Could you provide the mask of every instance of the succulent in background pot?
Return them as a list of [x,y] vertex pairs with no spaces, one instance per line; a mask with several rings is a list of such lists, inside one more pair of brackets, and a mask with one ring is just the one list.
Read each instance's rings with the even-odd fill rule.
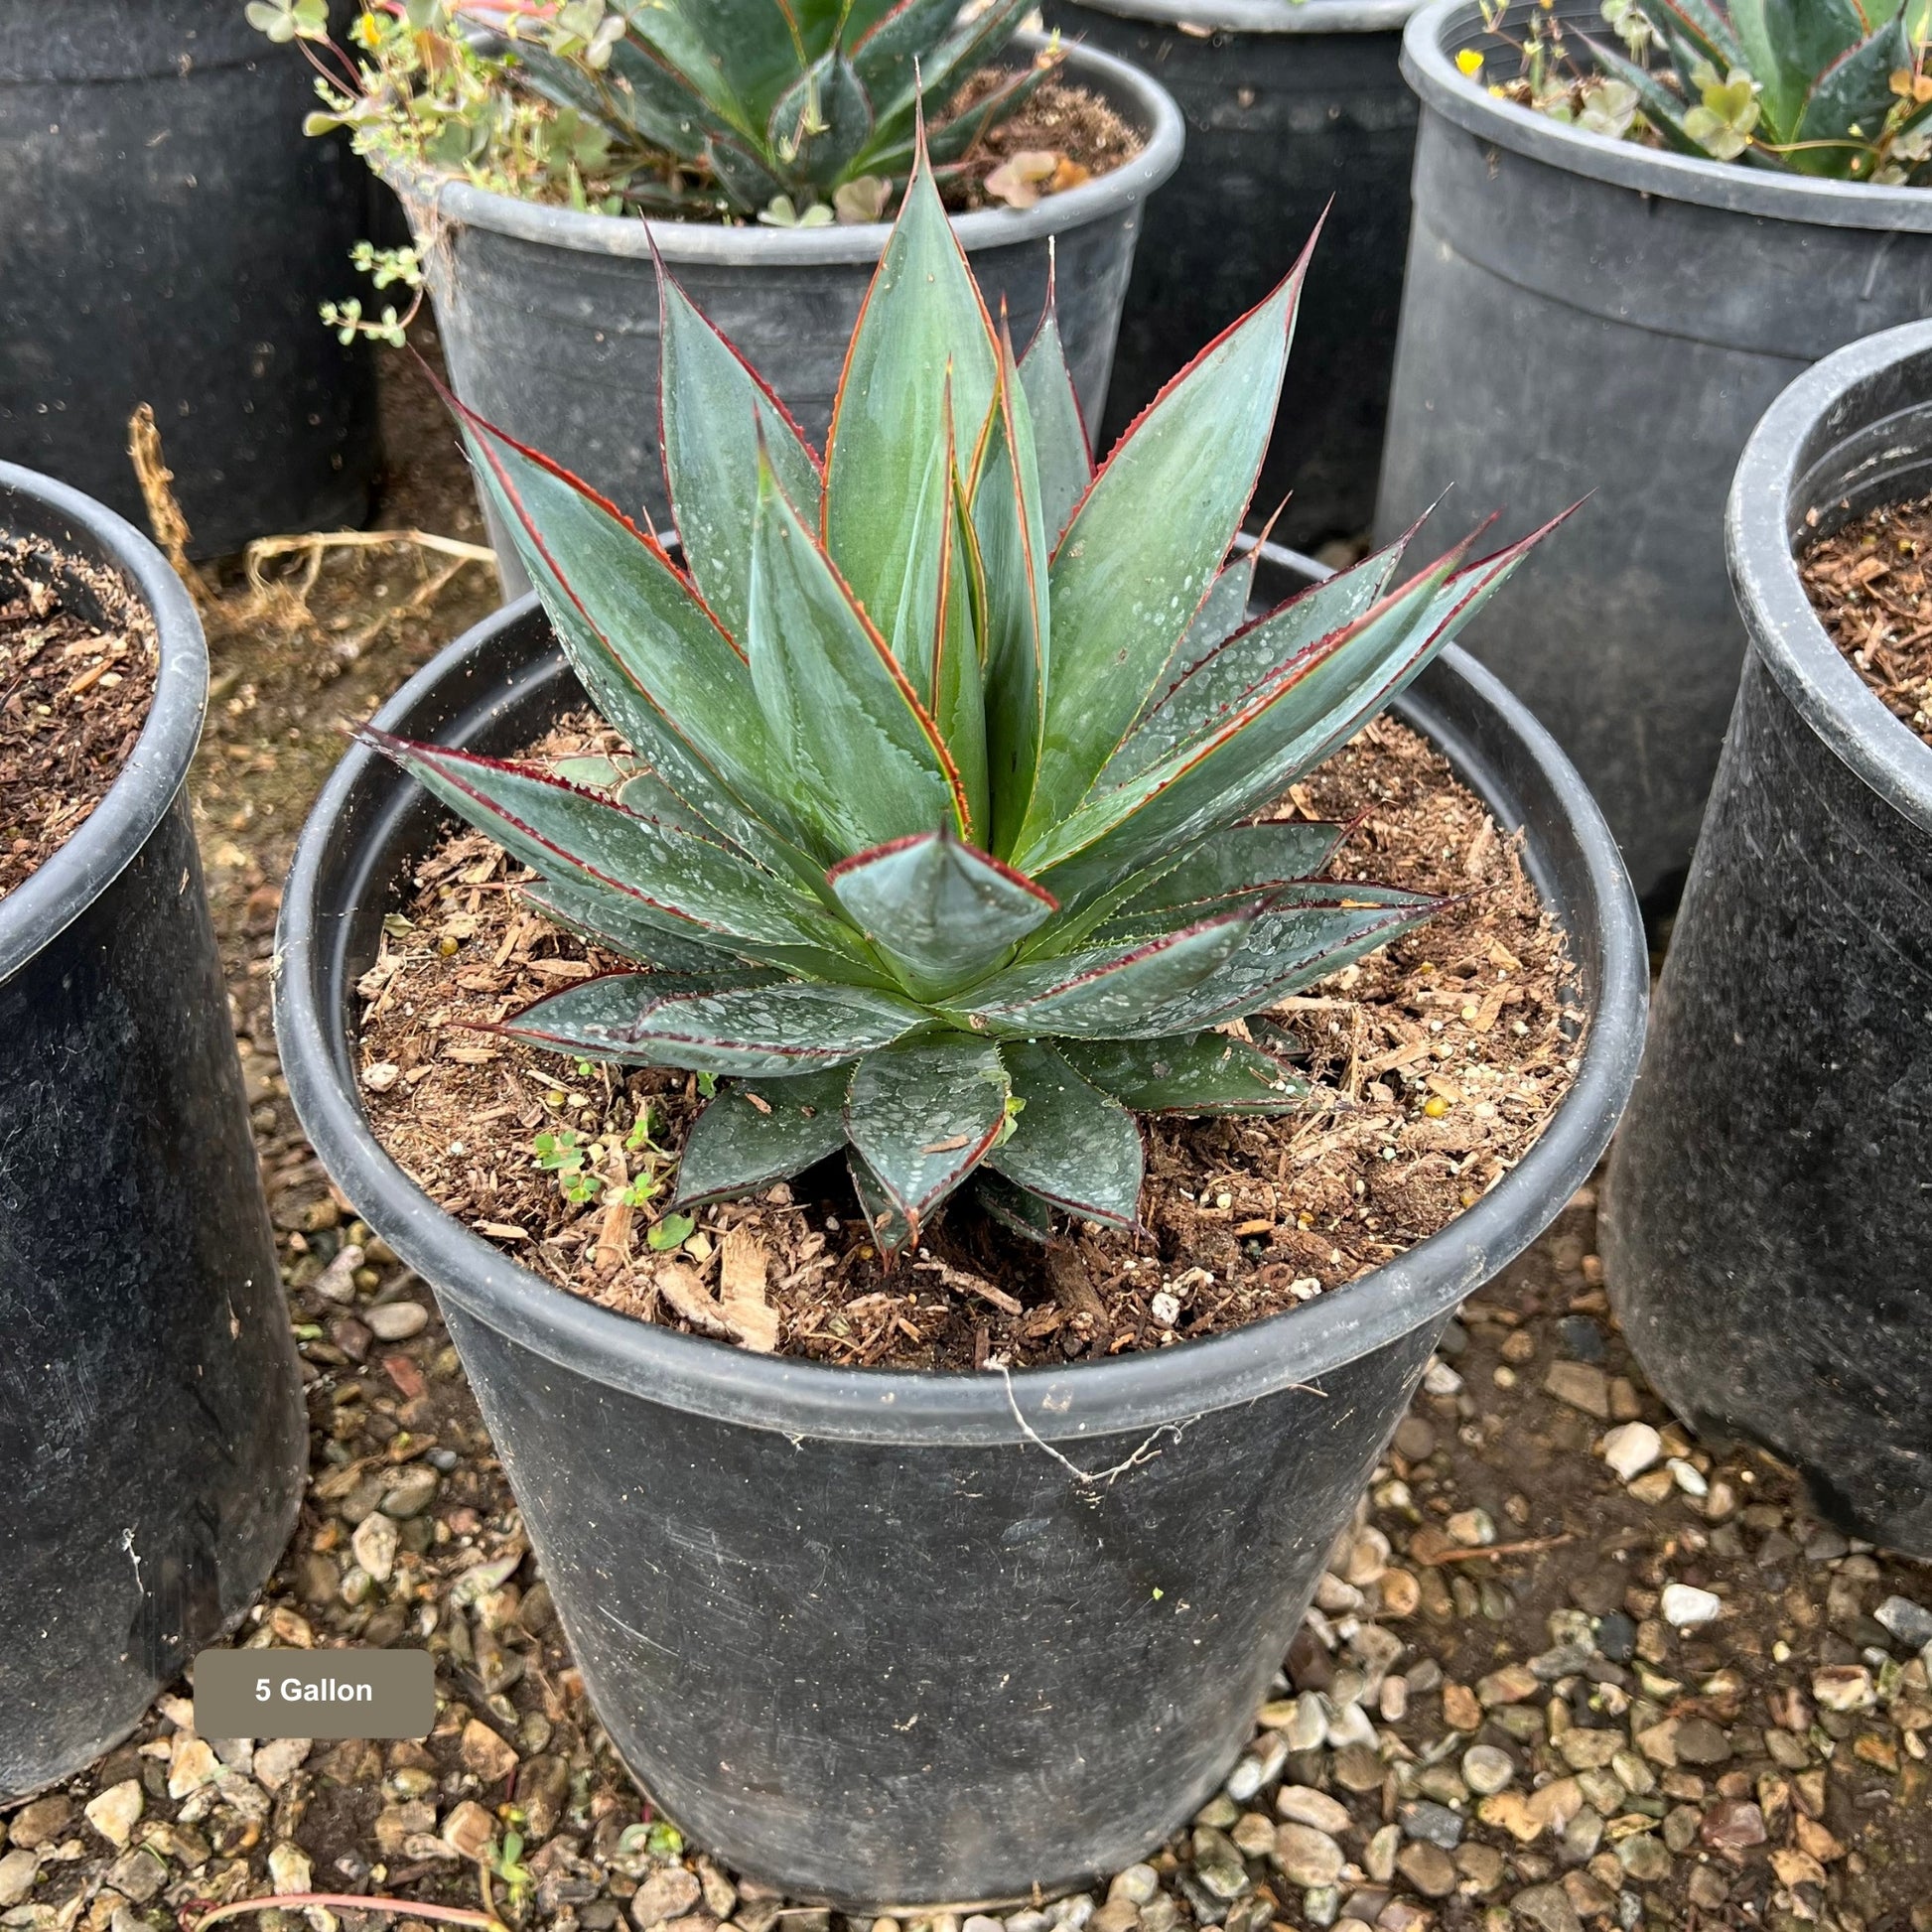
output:
[[[1417,896],[1313,880],[1333,828],[1253,820],[1295,776],[1414,679],[1522,552],[1468,564],[1459,550],[1392,589],[1394,554],[1313,583],[1284,555],[1228,557],[1272,424],[1301,271],[1188,368],[1094,475],[1050,324],[1022,360],[985,311],[927,173],[915,179],[853,342],[823,468],[771,396],[675,287],[666,284],[665,432],[685,567],[568,475],[472,417],[466,433],[546,601],[498,616],[432,665],[376,720],[317,805],[285,899],[277,1028],[297,1109],[344,1188],[440,1293],[601,1718],[656,1800],[739,1867],[845,1903],[1007,1896],[1117,1866],[1145,1852],[1224,1776],[1335,1534],[1454,1305],[1556,1214],[1606,1140],[1633,1066],[1645,991],[1635,910],[1601,825],[1548,742],[1486,677],[1440,659],[1407,709],[1530,840],[1539,879],[1568,926],[1589,1026],[1576,1084],[1522,1162],[1439,1237],[1332,1295],[1215,1340],[1040,1373],[884,1374],[747,1352],[616,1313],[549,1285],[448,1217],[371,1141],[346,1017],[399,875],[438,838],[445,802],[539,870],[532,905],[635,961],[495,1024],[587,1062],[667,1064],[718,1087],[681,1150],[681,1198],[735,1197],[831,1155],[846,1159],[878,1249],[915,1245],[943,1207],[1045,1236],[1058,1212],[1132,1225],[1143,1193],[1135,1108],[1272,1113],[1310,1104],[1290,1068],[1219,1027],[1430,914]],[[512,760],[587,690],[632,752],[555,773]]]
[[1150,202],[1126,301],[1101,443],[1111,443],[1193,348],[1261,298],[1290,265],[1305,235],[1333,207],[1298,323],[1298,349],[1256,494],[1265,509],[1287,500],[1274,527],[1282,540],[1303,549],[1367,532],[1373,515],[1408,242],[1417,104],[1398,68],[1403,27],[1420,0],[1047,0],[1045,20],[1077,43],[1135,62],[1172,92],[1186,120],[1187,151],[1176,174]]
[[[1918,189],[1821,177],[1651,146],[1502,98],[1518,69],[1515,50],[1488,32],[1475,0],[1440,0],[1411,20],[1404,69],[1423,100],[1410,262],[1377,519],[1384,532],[1401,528],[1449,482],[1522,517],[1526,505],[1594,492],[1587,518],[1528,567],[1519,597],[1486,617],[1471,645],[1524,698],[1577,761],[1614,828],[1640,893],[1661,910],[1681,887],[1735,687],[1744,642],[1725,578],[1720,508],[1749,430],[1785,382],[1845,342],[1932,310],[1932,196]],[[1558,0],[1554,9],[1512,5],[1503,24],[1518,39],[1536,17],[1608,40],[1595,0]]]
[[1853,1532],[1916,1556],[1932,1556],[1932,1290],[1925,1266],[1932,1216],[1925,1167],[1932,1071],[1932,745],[1889,711],[1833,643],[1808,601],[1794,553],[1865,512],[1932,490],[1932,327],[1921,322],[1844,348],[1790,386],[1755,432],[1738,468],[1726,521],[1730,566],[1751,648],[1658,995],[1656,1030],[1611,1173],[1603,1254],[1610,1291],[1631,1344],[1660,1393],[1700,1432],[1756,1442],[1805,1473],[1822,1505]]
[[[18,1796],[79,1770],[135,1725],[160,1688],[241,1616],[282,1551],[299,1506],[308,1439],[299,1376],[185,787],[206,710],[207,658],[200,625],[179,581],[155,548],[102,506],[48,479],[0,464],[0,638],[12,691],[32,671],[45,616],[113,641],[88,675],[67,658],[62,686],[127,677],[131,653],[154,652],[152,700],[117,776],[35,872],[0,896],[0,1796]],[[21,787],[44,758],[58,703],[24,751],[20,720],[0,714],[0,803],[13,857]]]
[[[1162,88],[1124,63],[1012,30],[1022,8],[1006,0],[965,21],[955,3],[804,9],[798,21],[773,0],[710,20],[663,9],[618,13],[569,6],[542,32],[519,6],[457,10],[463,19],[523,20],[502,53],[456,55],[474,75],[431,140],[398,141],[395,97],[412,71],[365,70],[364,93],[332,104],[407,207],[418,244],[408,273],[425,278],[456,392],[482,415],[562,463],[628,511],[668,520],[657,429],[660,260],[777,387],[811,436],[825,434],[842,355],[890,229],[884,219],[906,181],[915,108],[914,57],[922,57],[932,145],[956,175],[998,121],[1045,82],[1081,90],[1124,150],[1090,180],[1065,154],[1040,176],[1008,181],[1013,205],[976,207],[953,217],[991,299],[1004,302],[1023,341],[1045,313],[1057,262],[1061,338],[1087,420],[1100,419],[1144,201],[1180,160],[1181,117]],[[491,526],[508,582],[517,582],[516,546],[506,529]],[[458,20],[437,0],[426,9],[446,38]],[[407,21],[377,27],[384,49],[399,46]],[[605,40],[599,67],[576,25]]]

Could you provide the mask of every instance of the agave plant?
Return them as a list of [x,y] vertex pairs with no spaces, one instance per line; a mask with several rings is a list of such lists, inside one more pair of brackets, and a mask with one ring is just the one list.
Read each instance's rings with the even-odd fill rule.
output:
[[662,275],[662,437],[683,561],[572,476],[471,415],[469,447],[583,685],[633,755],[542,768],[367,734],[438,796],[542,876],[528,897],[545,915],[637,963],[541,1000],[502,1025],[503,1034],[578,1056],[730,1076],[694,1123],[680,1158],[679,1203],[742,1195],[842,1150],[882,1249],[916,1240],[937,1205],[971,1176],[980,1204],[1012,1226],[1044,1237],[1056,1207],[1118,1228],[1135,1225],[1143,1163],[1136,1113],[1279,1113],[1309,1106],[1310,1087],[1232,1025],[1416,926],[1442,902],[1407,891],[1322,880],[1343,828],[1270,817],[1281,794],[1398,692],[1509,575],[1534,538],[1472,563],[1467,543],[1398,583],[1398,545],[1250,620],[1253,553],[1231,555],[1271,427],[1307,262],[1167,386],[1095,473],[1050,312],[1023,359],[987,312],[921,161],[851,342],[823,462],[750,366]]
[[1580,35],[1595,74],[1579,85],[1551,56],[1562,48],[1562,29],[1533,16],[1523,84],[1533,105],[1597,132],[1655,139],[1685,154],[1750,162],[1816,176],[1915,186],[1932,178],[1932,83],[1924,69],[1932,7],[1927,0],[1732,0],[1726,9],[1711,0],[1602,0],[1601,12],[1623,41],[1623,53]]
[[[517,191],[561,185],[587,203],[586,178],[617,187],[613,205],[678,217],[754,216],[783,224],[876,219],[911,165],[917,116],[946,117],[967,84],[1002,53],[1032,0],[997,0],[963,20],[964,0],[364,0],[351,37],[360,54],[324,66],[325,112],[311,118],[313,132],[346,124],[367,152],[393,146]],[[941,166],[957,160],[1031,93],[1052,64],[996,69],[995,81],[933,131],[930,152]],[[325,0],[249,0],[248,17],[273,39],[329,42]],[[500,52],[478,43],[477,29],[500,36]]]

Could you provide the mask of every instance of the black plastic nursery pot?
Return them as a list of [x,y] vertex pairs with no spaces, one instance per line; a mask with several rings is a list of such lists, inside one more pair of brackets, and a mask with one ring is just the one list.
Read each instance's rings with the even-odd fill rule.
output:
[[1372,518],[1402,295],[1418,106],[1399,69],[1402,27],[1419,0],[1047,0],[1045,20],[1082,44],[1127,58],[1154,74],[1174,97],[1186,120],[1186,151],[1178,171],[1150,202],[1129,287],[1101,441],[1109,443],[1203,345],[1264,296],[1289,270],[1318,221],[1328,214],[1304,294],[1275,439],[1261,470],[1257,503],[1267,509],[1290,497],[1276,528],[1284,541],[1304,547],[1367,532]]
[[318,319],[319,304],[350,292],[349,248],[366,230],[370,180],[341,138],[309,139],[300,124],[315,104],[313,71],[296,47],[272,47],[229,0],[0,0],[0,457],[52,474],[136,520],[143,503],[127,454],[129,416],[142,401],[152,405],[198,555],[224,555],[257,535],[359,523],[365,514],[377,448],[373,368],[366,349],[342,346]]
[[[1593,491],[1587,509],[1526,566],[1508,601],[1485,613],[1471,645],[1556,735],[1602,805],[1642,896],[1666,903],[1682,883],[1734,693],[1745,641],[1725,584],[1721,516],[1733,468],[1756,419],[1796,373],[1850,340],[1932,312],[1932,196],[1920,190],[1848,184],[1670,154],[1578,130],[1489,95],[1484,82],[1514,75],[1513,52],[1484,32],[1474,0],[1439,0],[1410,22],[1403,67],[1424,104],[1415,175],[1415,216],[1376,528],[1398,532],[1451,482],[1465,504],[1506,508],[1505,533],[1531,528],[1554,509]],[[1556,0],[1556,16],[1591,34],[1603,31],[1596,0]],[[1453,63],[1468,48],[1485,53],[1490,68],[1472,81]]]
[[161,650],[154,705],[114,785],[65,847],[0,902],[0,1797],[23,1794],[81,1768],[138,1723],[154,1694],[242,1614],[284,1548],[299,1506],[308,1440],[300,1383],[185,788],[206,709],[207,665],[199,620],[168,564],[132,527],[70,488],[0,464],[0,544],[25,543],[25,568],[58,585],[66,607],[114,627],[69,560],[114,574],[152,615]]
[[[805,228],[653,221],[539,206],[458,182],[397,174],[393,177],[425,254],[437,323],[454,390],[470,408],[569,469],[634,515],[641,503],[660,524],[669,520],[658,433],[658,301],[651,242],[686,293],[767,380],[814,442],[823,440],[852,331],[890,231],[890,222]],[[1145,142],[1127,165],[1021,211],[994,207],[954,216],[953,224],[994,313],[1006,301],[1016,344],[1024,348],[1045,308],[1050,264],[1056,262],[1057,315],[1071,372],[1089,424],[1100,421],[1144,203],[1181,158],[1182,119],[1167,92],[1126,63],[1074,47],[1060,74],[1104,99]],[[495,543],[505,585],[528,586],[512,544]],[[1030,61],[1040,39],[1022,34],[1009,58]]]
[[[653,1800],[720,1857],[794,1893],[853,1905],[1008,1897],[1119,1867],[1146,1852],[1210,1793],[1233,1763],[1322,1566],[1454,1307],[1531,1241],[1590,1171],[1623,1104],[1639,1052],[1648,981],[1636,906],[1606,828],[1555,745],[1487,673],[1451,650],[1401,707],[1527,840],[1531,870],[1572,936],[1579,1002],[1591,1016],[1576,1086],[1522,1164],[1449,1228],[1377,1273],[1289,1313],[1219,1338],[1096,1364],[1005,1375],[852,1370],[736,1350],[622,1316],[554,1288],[446,1215],[378,1148],[357,1102],[354,985],[376,953],[382,916],[445,823],[427,796],[366,749],[348,753],[306,826],[283,905],[277,1034],[292,1095],[313,1144],[359,1211],[438,1292],[600,1718]],[[387,729],[507,754],[581,698],[532,600],[485,621],[428,665],[380,714]],[[1276,599],[1299,580],[1298,562],[1272,552],[1261,589]]]
[[1756,1442],[1805,1473],[1820,1504],[1859,1536],[1932,1558],[1932,1193],[1926,1164],[1932,1109],[1932,751],[1868,689],[1812,614],[1793,556],[1802,543],[1867,509],[1932,490],[1932,324],[1893,330],[1837,353],[1786,390],[1747,445],[1729,500],[1726,543],[1751,649],[1658,995],[1656,1024],[1612,1170],[1604,1253],[1609,1288],[1631,1345],[1660,1393],[1700,1432]]

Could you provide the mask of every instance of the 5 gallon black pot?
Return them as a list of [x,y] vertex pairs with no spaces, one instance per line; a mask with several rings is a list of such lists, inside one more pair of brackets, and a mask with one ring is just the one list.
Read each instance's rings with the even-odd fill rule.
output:
[[[850,337],[890,230],[890,223],[794,228],[639,220],[539,206],[459,182],[393,174],[425,253],[438,328],[454,389],[477,412],[578,474],[633,515],[641,503],[661,525],[669,520],[658,434],[658,302],[651,241],[687,294],[770,383],[814,442],[824,437]],[[1005,298],[1017,345],[1024,348],[1045,308],[1050,260],[1057,255],[1057,315],[1072,374],[1090,424],[1100,420],[1144,202],[1180,161],[1181,115],[1164,90],[1126,63],[1074,48],[1060,73],[1105,100],[1145,142],[1138,156],[1120,169],[1020,211],[997,207],[956,216],[953,225],[995,314]],[[506,585],[527,585],[512,544],[495,543]],[[1021,35],[1011,59],[1031,59],[1039,39]]]
[[300,121],[315,105],[313,71],[296,47],[274,47],[245,21],[239,0],[0,0],[0,457],[53,474],[135,519],[143,504],[127,455],[128,419],[140,402],[152,404],[198,555],[223,555],[261,534],[358,523],[365,513],[376,450],[373,369],[365,350],[344,347],[318,319],[319,304],[349,291],[349,247],[365,231],[369,180],[343,140],[305,138]]
[[1728,501],[1730,567],[1751,647],[1658,996],[1657,1022],[1611,1175],[1604,1252],[1610,1290],[1632,1346],[1658,1390],[1698,1431],[1755,1441],[1805,1472],[1821,1504],[1860,1536],[1932,1558],[1932,750],[1889,712],[1836,648],[1809,607],[1792,553],[1862,511],[1932,491],[1932,324],[1892,330],[1834,355],[1787,390],[1749,441]]
[[[1144,1853],[1212,1792],[1236,1756],[1321,1567],[1453,1308],[1535,1237],[1588,1173],[1623,1105],[1640,1046],[1647,979],[1635,903],[1605,827],[1554,744],[1487,674],[1451,650],[1401,707],[1526,838],[1534,877],[1569,932],[1589,1029],[1578,1083],[1522,1165],[1447,1230],[1381,1271],[1287,1314],[1208,1342],[1017,1376],[859,1371],[746,1353],[624,1317],[554,1288],[443,1213],[379,1149],[357,1104],[354,985],[376,953],[384,913],[445,821],[427,794],[362,748],[348,753],[305,828],[283,909],[277,1033],[293,1098],[312,1141],[358,1210],[438,1292],[601,1720],[652,1796],[705,1844],[755,1875],[845,1904],[1005,1897],[1121,1866]],[[526,744],[580,696],[533,601],[479,625],[425,668],[380,714],[387,729],[500,754]],[[1279,551],[1263,573],[1269,595],[1298,580]]]
[[78,831],[0,907],[0,1796],[21,1794],[79,1769],[134,1725],[156,1692],[241,1615],[282,1551],[299,1506],[307,1435],[298,1374],[184,785],[206,711],[207,657],[196,614],[166,562],[133,528],[74,490],[0,464],[0,576],[23,541],[26,570],[57,585],[66,606],[112,629],[117,621],[70,563],[112,573],[154,621],[161,656],[152,710],[123,771]]
[[1372,517],[1401,302],[1418,107],[1398,69],[1402,27],[1419,0],[1046,0],[1045,20],[1085,44],[1136,61],[1173,93],[1186,120],[1186,154],[1176,175],[1150,201],[1122,323],[1102,441],[1116,437],[1178,367],[1283,277],[1326,208],[1330,212],[1307,284],[1274,440],[1260,476],[1258,502],[1269,509],[1294,492],[1277,527],[1286,542],[1304,546],[1366,532]]
[[[1850,340],[1932,312],[1932,194],[1839,183],[1671,154],[1578,130],[1489,95],[1485,82],[1516,70],[1513,50],[1484,32],[1474,0],[1441,0],[1413,18],[1405,38],[1404,69],[1423,100],[1410,260],[1376,527],[1402,529],[1451,481],[1467,504],[1506,508],[1505,534],[1532,526],[1553,505],[1594,492],[1587,510],[1527,564],[1510,599],[1485,614],[1472,645],[1563,743],[1605,811],[1641,895],[1665,903],[1682,884],[1734,691],[1744,643],[1725,580],[1721,519],[1729,478],[1754,422],[1793,375]],[[1603,31],[1596,0],[1557,0],[1556,15],[1587,32]],[[1467,48],[1486,55],[1489,71],[1470,80],[1453,64]]]

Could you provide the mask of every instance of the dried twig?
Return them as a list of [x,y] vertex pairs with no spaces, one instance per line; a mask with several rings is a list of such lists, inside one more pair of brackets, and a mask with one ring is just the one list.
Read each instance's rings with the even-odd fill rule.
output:
[[1556,1535],[1476,1548],[1451,1550],[1411,1559],[1420,1567],[1439,1567],[1455,1563],[1474,1561],[1491,1561],[1511,1557],[1531,1555],[1564,1546],[1576,1540],[1571,1532]]
[[152,407],[143,401],[135,410],[128,424],[128,449],[156,541],[183,582],[200,611],[211,611],[217,602],[214,592],[188,557],[186,547],[193,534],[172,488],[175,474],[165,466],[160,438]]

